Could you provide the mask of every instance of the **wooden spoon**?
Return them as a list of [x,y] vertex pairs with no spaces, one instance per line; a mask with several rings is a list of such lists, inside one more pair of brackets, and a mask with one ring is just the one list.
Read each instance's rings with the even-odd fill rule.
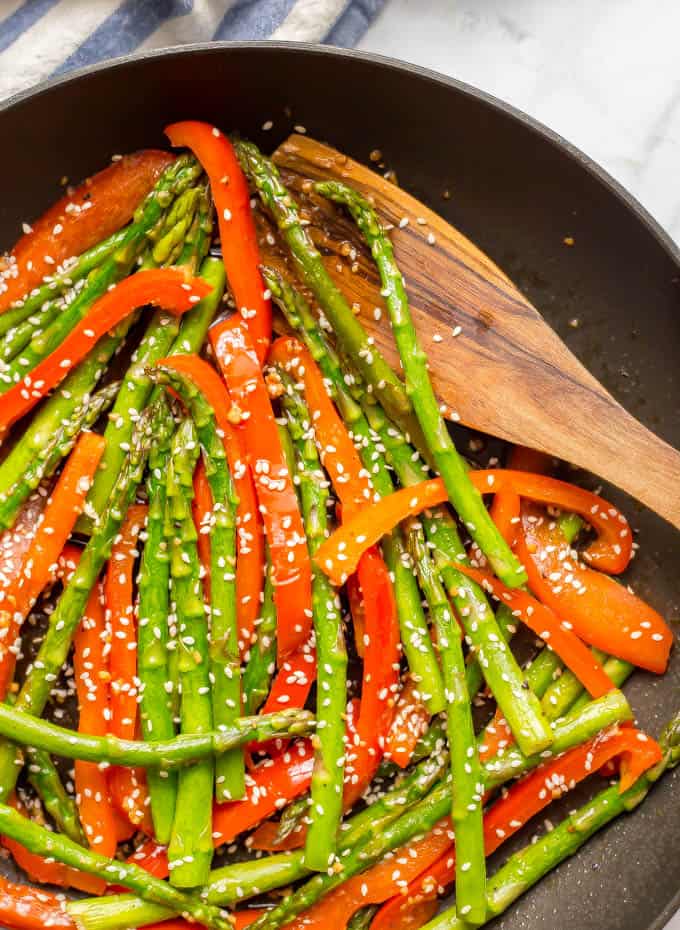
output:
[[[291,135],[273,155],[287,182],[302,190],[306,179],[334,178],[346,181],[371,198],[382,221],[394,227],[391,234],[397,259],[405,279],[417,332],[427,353],[436,394],[464,424],[487,433],[552,454],[591,471],[628,492],[680,529],[680,454],[637,421],[587,371],[509,278],[468,239],[412,196],[363,165],[307,136]],[[377,276],[360,261],[341,261],[332,254],[326,258],[327,269],[356,306],[384,354],[399,369],[399,363],[386,312],[375,314],[375,307],[384,308]]]

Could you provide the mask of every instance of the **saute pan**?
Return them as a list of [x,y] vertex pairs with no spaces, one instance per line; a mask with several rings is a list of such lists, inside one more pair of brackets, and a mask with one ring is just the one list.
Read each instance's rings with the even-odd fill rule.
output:
[[[79,179],[103,165],[114,153],[163,144],[162,126],[182,118],[204,119],[241,132],[270,151],[297,125],[365,162],[377,147],[402,183],[481,246],[513,278],[588,367],[631,412],[672,444],[680,447],[680,253],[641,207],[602,171],[562,139],[511,108],[467,86],[415,67],[367,55],[310,46],[264,43],[227,43],[146,54],[90,69],[23,94],[0,107],[0,247],[9,247],[21,231],[21,221],[38,215],[58,194],[62,176]],[[528,894],[494,927],[561,930],[660,930],[680,904],[680,770],[657,787],[640,810],[616,822]],[[641,546],[629,582],[672,622],[680,614],[680,534],[609,487],[605,491],[630,514]],[[680,656],[677,651],[663,680],[638,671],[626,689],[643,725],[655,733],[680,703]],[[503,384],[498,384],[498,404],[503,403]]]

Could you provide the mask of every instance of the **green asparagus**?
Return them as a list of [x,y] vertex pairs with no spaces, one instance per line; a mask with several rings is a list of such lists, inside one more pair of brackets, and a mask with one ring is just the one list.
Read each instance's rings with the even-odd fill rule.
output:
[[[305,865],[317,871],[326,871],[333,863],[336,851],[338,829],[342,816],[344,766],[344,713],[347,700],[347,655],[338,595],[322,571],[313,564],[312,593],[313,618],[317,655],[317,723],[315,760],[312,778],[310,814],[305,847]],[[297,481],[309,552],[312,557],[327,536],[327,506],[329,497],[326,478],[321,467],[316,449],[309,411],[291,383],[287,383],[282,399],[282,405],[288,419],[288,429],[295,448]]]
[[231,926],[228,916],[217,907],[203,902],[200,897],[180,892],[165,881],[156,878],[134,864],[108,858],[81,846],[64,836],[49,831],[24,817],[10,807],[0,803],[0,832],[20,843],[33,853],[62,862],[72,867],[99,877],[110,883],[118,883],[130,888],[146,900],[169,908],[216,930],[230,930]]
[[[197,535],[192,516],[193,474],[199,451],[199,445],[193,421],[187,417],[180,424],[174,436],[167,478],[166,522],[170,523],[172,542],[170,559],[171,593],[177,628],[176,646],[180,689],[180,730],[182,734],[205,734],[213,729],[212,704],[210,694],[208,633],[197,548]],[[168,850],[171,883],[178,887],[194,887],[204,884],[207,879],[213,854],[212,831],[212,802],[214,782],[214,761],[211,757],[179,772],[176,806]]]

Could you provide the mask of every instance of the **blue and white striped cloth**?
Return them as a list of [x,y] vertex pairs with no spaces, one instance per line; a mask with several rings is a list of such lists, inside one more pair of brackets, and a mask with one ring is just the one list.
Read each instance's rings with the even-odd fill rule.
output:
[[148,49],[209,40],[275,39],[326,43],[349,47],[357,42],[385,0],[0,0],[0,98],[4,98],[50,76],[106,59]]

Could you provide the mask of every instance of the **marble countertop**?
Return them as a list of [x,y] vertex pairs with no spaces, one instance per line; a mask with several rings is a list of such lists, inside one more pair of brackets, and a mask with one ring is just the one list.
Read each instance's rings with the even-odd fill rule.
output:
[[[367,32],[358,48],[404,59],[463,80],[510,103],[551,127],[594,159],[635,196],[679,245],[680,239],[680,61],[677,38],[680,33],[680,2],[674,0],[574,0],[397,0],[390,0]],[[665,930],[680,930],[679,911]]]
[[680,244],[680,60],[677,37],[680,32],[680,2],[673,0],[605,0],[569,0],[390,0],[363,38],[359,48],[401,58],[461,79],[513,104],[552,128],[588,154],[634,194],[676,241]]

